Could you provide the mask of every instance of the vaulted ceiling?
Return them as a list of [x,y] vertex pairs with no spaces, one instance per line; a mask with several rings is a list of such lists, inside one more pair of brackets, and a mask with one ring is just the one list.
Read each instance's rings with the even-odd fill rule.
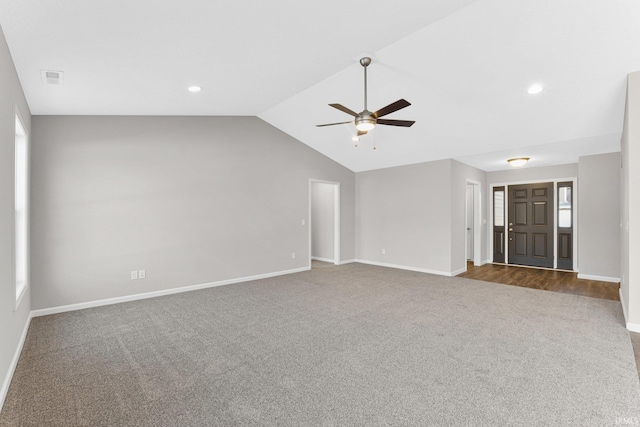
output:
[[[33,115],[256,115],[356,172],[451,157],[485,170],[505,169],[507,157],[531,156],[530,166],[575,162],[580,155],[619,151],[627,73],[640,69],[640,3],[636,0],[476,0],[404,0],[399,2],[327,0],[320,2],[246,0],[231,2],[149,0],[96,2],[81,0],[0,0],[0,22]],[[337,102],[357,111],[363,110],[363,74],[358,59],[366,54],[374,59],[369,72],[368,107],[372,111],[403,97],[413,104],[387,118],[417,120],[412,128],[378,126],[353,147],[354,124],[317,128],[316,124],[350,120],[349,116],[326,105]],[[64,71],[64,85],[55,86],[44,84],[41,70]],[[545,90],[534,96],[526,92],[532,83],[542,84]],[[203,87],[199,94],[186,91],[191,84]]]

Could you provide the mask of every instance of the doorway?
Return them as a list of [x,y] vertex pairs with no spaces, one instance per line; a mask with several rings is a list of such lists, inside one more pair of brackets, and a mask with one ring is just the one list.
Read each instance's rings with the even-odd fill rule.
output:
[[466,257],[467,261],[473,261],[474,255],[474,221],[473,223],[474,215],[474,196],[473,185],[467,183],[466,192]]
[[472,261],[474,265],[478,266],[482,265],[481,220],[481,182],[470,179],[466,179],[466,186],[465,215],[465,261]]
[[491,222],[490,246],[492,250],[492,262],[534,267],[577,271],[577,252],[576,241],[577,213],[575,199],[576,178],[566,178],[537,182],[522,182],[510,184],[492,184],[490,190],[492,206],[490,210]]
[[340,263],[340,183],[310,179],[309,196],[309,267],[311,268],[313,260],[338,264]]

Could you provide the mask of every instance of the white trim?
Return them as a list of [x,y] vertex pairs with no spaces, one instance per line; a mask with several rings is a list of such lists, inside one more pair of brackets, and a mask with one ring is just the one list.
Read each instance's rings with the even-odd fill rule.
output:
[[632,332],[640,333],[640,324],[634,323],[626,323],[626,329]]
[[321,257],[316,257],[312,256],[311,259],[314,260],[331,263],[333,264],[334,263],[334,259],[323,258]]
[[294,269],[269,273],[226,280],[163,290],[124,296],[68,305],[36,310],[31,311],[32,316],[36,317],[102,306],[168,295],[209,288],[262,279],[285,275],[310,270],[309,266]]
[[340,223],[340,205],[341,189],[339,181],[337,184],[334,184],[334,264],[339,264],[340,259],[341,255],[340,250],[341,245],[340,234],[341,230]]
[[392,268],[400,269],[404,270],[420,272],[430,274],[445,276],[451,277],[462,272],[466,271],[466,268],[460,270],[456,272],[449,272],[434,270],[432,270],[415,267],[406,266],[388,263],[384,263],[373,261],[358,259],[354,262],[370,265]]
[[467,271],[466,265],[465,267],[454,271],[449,274],[445,274],[450,277],[456,276],[463,273]]
[[[493,191],[494,187],[505,187],[505,229],[508,222],[508,186],[541,183],[549,182],[553,182],[554,216],[554,257],[553,268],[557,270],[557,225],[558,221],[557,214],[557,184],[560,182],[566,182],[570,181],[573,183],[572,194],[573,246],[573,271],[578,273],[578,230],[579,226],[578,221],[578,177],[572,177],[545,179],[541,179],[500,183],[489,183],[489,199],[490,203],[489,216],[490,221],[488,230],[489,238],[489,251],[491,263],[493,260]],[[508,254],[508,233],[505,231],[505,264],[509,265]]]
[[626,329],[632,332],[640,333],[640,324],[628,322],[628,316],[626,308],[626,304],[623,296],[622,289],[622,288],[619,289],[619,293],[620,301],[622,306],[625,324]]
[[628,317],[626,307],[625,301],[623,297],[622,290],[621,286],[619,289],[619,296],[623,311],[623,312],[625,323],[626,324],[628,325],[627,321]]
[[337,265],[341,265],[346,264],[358,262],[354,259],[350,259],[348,260],[344,260],[339,262]]
[[578,279],[583,279],[599,281],[616,283],[620,283],[620,278],[615,277],[601,276],[596,275],[580,274],[580,272],[577,276]]
[[[554,207],[555,223],[555,239],[557,239],[558,232],[557,232],[559,220],[558,215],[558,208],[557,204],[558,198],[558,183],[572,181],[572,246],[573,250],[572,259],[572,265],[574,273],[579,271],[578,258],[578,212],[579,208],[578,191],[578,181],[576,176],[566,181],[559,180],[554,183],[554,200],[556,204]],[[556,258],[555,262],[557,265],[557,241],[554,249]]]
[[7,394],[21,354],[26,338],[32,317],[33,317],[33,312],[30,312],[23,330],[21,337],[17,346],[12,360],[7,373],[2,384],[2,388],[0,390],[0,412],[4,404],[5,400]]
[[482,265],[488,264],[493,262],[489,259],[486,259],[482,261],[481,264]]

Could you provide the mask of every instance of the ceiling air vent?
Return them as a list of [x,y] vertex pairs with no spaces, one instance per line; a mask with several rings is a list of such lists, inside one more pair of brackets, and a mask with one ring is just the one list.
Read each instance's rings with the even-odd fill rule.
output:
[[63,83],[63,72],[61,71],[43,70],[41,71],[43,80],[45,84],[54,85],[62,85]]

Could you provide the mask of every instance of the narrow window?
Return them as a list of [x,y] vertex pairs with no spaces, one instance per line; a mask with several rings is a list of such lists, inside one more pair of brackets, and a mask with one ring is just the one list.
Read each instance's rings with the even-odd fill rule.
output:
[[27,287],[28,281],[28,175],[28,145],[26,132],[17,114],[15,120],[15,232],[15,292],[16,308],[20,301]]
[[572,226],[572,197],[571,192],[572,188],[568,186],[559,186],[558,191],[559,196],[558,199],[558,226],[564,228]]
[[500,227],[504,226],[504,190],[495,190],[494,193],[494,226],[500,226]]

